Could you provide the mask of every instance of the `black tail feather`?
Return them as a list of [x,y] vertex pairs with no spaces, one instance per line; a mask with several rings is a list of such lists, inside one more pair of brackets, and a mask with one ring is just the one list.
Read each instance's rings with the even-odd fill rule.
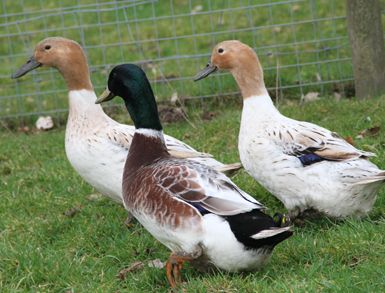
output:
[[231,229],[238,241],[244,244],[248,248],[253,249],[264,248],[268,248],[272,249],[279,243],[291,236],[293,232],[289,230],[285,231],[270,237],[259,239],[254,239],[250,237],[264,230],[268,230],[274,228],[280,228],[283,222],[282,218],[278,219],[277,222],[271,217],[265,214],[260,210],[256,209],[249,212],[244,213],[232,216],[227,216],[225,217],[229,224]]

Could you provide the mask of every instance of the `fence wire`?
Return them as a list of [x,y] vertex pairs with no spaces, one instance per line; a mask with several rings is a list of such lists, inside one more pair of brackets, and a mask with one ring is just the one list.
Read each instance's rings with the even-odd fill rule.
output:
[[151,81],[158,100],[167,100],[176,92],[180,98],[191,99],[235,95],[239,94],[235,83],[228,73],[219,73],[198,83],[192,82],[192,77],[207,63],[212,48],[217,42],[228,39],[238,39],[254,48],[259,56],[265,72],[265,81],[274,96],[297,98],[310,91],[316,91],[322,94],[331,94],[336,91],[343,94],[352,83],[351,54],[347,36],[344,1],[336,0],[208,0],[204,1],[184,0],[141,1],[129,0],[73,0],[49,1],[3,0],[0,9],[0,61],[2,65],[0,69],[0,118],[13,118],[67,112],[66,84],[54,69],[39,69],[18,80],[10,80],[10,74],[27,60],[38,41],[50,36],[62,36],[78,41],[85,49],[90,66],[92,80],[97,93],[104,88],[109,70],[116,64],[129,62],[141,64]]

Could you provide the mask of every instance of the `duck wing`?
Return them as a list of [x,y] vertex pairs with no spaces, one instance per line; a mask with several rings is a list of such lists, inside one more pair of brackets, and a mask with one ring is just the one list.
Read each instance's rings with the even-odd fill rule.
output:
[[[124,149],[129,150],[133,136],[135,132],[135,128],[134,126],[113,123],[106,132],[107,136],[112,143],[118,145]],[[173,157],[180,158],[212,158],[212,155],[210,154],[199,152],[194,149],[186,144],[170,136],[165,135],[165,140],[168,150]]]
[[170,196],[183,201],[193,206],[201,212],[208,212],[224,216],[228,216],[250,211],[254,209],[264,209],[263,205],[248,194],[240,189],[226,176],[202,164],[196,162],[176,159],[171,158],[166,160],[161,160],[153,165],[153,177],[157,185],[161,188]]
[[[164,135],[165,140],[168,151],[172,157],[182,159],[187,159],[196,161],[211,167],[220,172],[231,174],[239,170],[242,166],[240,163],[224,164],[218,161],[210,154],[196,151],[195,149],[181,141],[175,138],[168,135]],[[109,126],[107,130],[104,130],[110,142],[121,147],[124,154],[126,156],[129,150],[133,136],[135,132],[135,128],[134,126],[119,124],[115,122]]]
[[294,121],[296,122],[294,124],[291,119],[290,122],[281,126],[279,130],[275,130],[279,139],[284,149],[284,153],[298,157],[305,166],[314,162],[324,160],[341,161],[374,156],[372,152],[367,152],[357,149],[336,133],[311,123]]

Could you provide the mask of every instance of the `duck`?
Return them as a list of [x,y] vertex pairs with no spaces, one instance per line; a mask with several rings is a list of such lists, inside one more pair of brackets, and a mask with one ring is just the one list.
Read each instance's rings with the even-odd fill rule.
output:
[[326,216],[330,218],[341,219],[348,217],[363,217],[367,215],[374,205],[379,188],[383,185],[385,178],[385,171],[380,169],[368,160],[374,153],[357,149],[336,133],[322,127],[308,122],[295,120],[282,115],[274,105],[264,83],[263,70],[255,51],[247,45],[237,40],[229,40],[218,43],[213,49],[210,60],[206,67],[195,76],[194,80],[198,81],[221,69],[229,71],[237,83],[243,99],[243,105],[238,142],[238,148],[241,162],[248,173],[257,181],[282,202],[289,212],[288,216],[293,219],[300,217],[318,218]]
[[[135,130],[133,126],[118,123],[105,114],[101,106],[94,103],[97,98],[92,85],[86,56],[81,46],[73,40],[61,37],[49,37],[38,43],[31,58],[12,75],[12,78],[19,78],[31,71],[42,66],[56,68],[64,79],[68,88],[69,111],[65,134],[65,152],[70,163],[77,173],[87,182],[102,194],[117,202],[122,204],[122,178],[124,163],[128,153]],[[186,158],[203,163],[222,171],[230,171],[239,169],[241,165],[237,163],[226,165],[214,159],[211,155],[199,152],[185,143],[173,137],[165,135],[165,140],[169,151],[173,156]]]
[[275,246],[292,235],[291,226],[283,226],[263,212],[264,206],[250,195],[240,189],[225,175],[210,167],[197,161],[172,157],[167,148],[162,126],[158,115],[157,106],[151,86],[143,70],[134,64],[122,64],[113,68],[109,75],[107,90],[98,98],[97,104],[113,99],[116,95],[122,98],[136,128],[125,165],[123,175],[123,199],[125,208],[161,243],[172,251],[166,263],[166,275],[171,288],[180,284],[182,266],[186,261],[200,268],[217,268],[231,272],[246,271],[260,268],[267,262]]

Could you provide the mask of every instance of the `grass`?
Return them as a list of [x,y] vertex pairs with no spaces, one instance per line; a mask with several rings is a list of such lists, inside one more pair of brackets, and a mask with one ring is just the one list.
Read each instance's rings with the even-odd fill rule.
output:
[[[66,159],[64,151],[64,129],[60,128],[49,132],[25,133],[10,132],[3,128],[0,133],[0,291],[5,292],[169,292],[164,270],[148,267],[127,274],[126,279],[121,280],[116,277],[120,270],[137,261],[147,262],[157,258],[166,261],[169,251],[155,240],[137,223],[128,229],[124,224],[126,213],[122,207],[105,198],[94,196],[95,191],[74,172]],[[385,288],[385,193],[382,188],[370,217],[360,220],[350,219],[337,223],[326,220],[305,223],[304,227],[296,227],[294,236],[277,247],[269,264],[262,271],[246,274],[229,274],[222,272],[203,275],[187,265],[183,272],[183,279],[187,282],[182,285],[180,292],[383,292]],[[181,139],[202,151],[209,152],[222,161],[229,162],[238,160],[237,137],[241,109],[239,101],[229,100],[205,104],[205,110],[197,104],[189,109],[189,116],[196,129],[186,121],[165,125],[165,132]],[[339,132],[343,136],[356,136],[361,130],[378,125],[385,125],[383,111],[385,104],[384,97],[360,102],[354,99],[337,102],[333,99],[324,98],[318,101],[299,106],[297,102],[287,101],[280,106],[280,111],[293,118],[310,121]],[[285,210],[280,203],[246,174],[243,170],[233,180],[243,189],[252,194],[268,206],[271,213]],[[372,160],[385,169],[385,133],[382,128],[378,135],[355,140],[358,147],[376,152],[378,156]],[[211,121],[201,119],[203,111],[212,111],[215,115]],[[114,117],[121,121],[127,121],[126,112]]]
[[[335,90],[343,92],[347,84],[338,82],[352,77],[349,45],[346,30],[345,1],[311,0],[205,1],[180,0],[176,1],[157,1],[153,3],[106,11],[99,10],[111,7],[108,0],[99,0],[100,6],[92,6],[95,11],[78,10],[67,14],[63,8],[76,7],[78,1],[70,0],[22,1],[4,0],[0,10],[0,58],[2,65],[0,69],[0,117],[41,113],[67,109],[67,100],[62,98],[66,90],[62,79],[52,70],[40,69],[16,81],[9,79],[11,73],[24,63],[37,43],[45,37],[59,35],[82,42],[86,49],[92,72],[92,80],[98,92],[104,88],[107,74],[111,66],[125,62],[146,62],[145,69],[153,83],[155,92],[160,100],[168,100],[174,92],[186,98],[205,96],[215,94],[222,95],[236,91],[236,85],[228,74],[218,74],[209,80],[194,84],[191,79],[207,62],[211,49],[217,42],[229,39],[238,39],[256,48],[265,70],[265,79],[268,86],[274,88],[276,84],[277,64],[279,64],[279,86],[288,87],[280,91],[285,97],[298,98],[301,87],[304,92],[317,91],[324,95]],[[202,10],[194,15],[190,13],[197,5],[202,5]],[[83,0],[80,4],[88,5],[95,4],[95,0]],[[115,4],[119,7],[126,5],[127,1]],[[57,11],[64,11],[62,15],[57,15]],[[48,12],[43,10],[57,8]],[[253,7],[242,8],[249,5]]]
[[[111,64],[155,60],[145,67],[159,100],[168,100],[174,91],[184,98],[236,91],[235,83],[229,75],[218,75],[197,84],[190,79],[206,62],[212,46],[218,41],[235,38],[256,47],[265,71],[266,83],[273,88],[276,84],[276,66],[279,61],[279,81],[281,86],[294,86],[281,92],[285,99],[279,109],[285,114],[296,119],[311,121],[353,138],[363,129],[385,125],[383,98],[362,101],[341,99],[340,103],[328,98],[301,106],[295,101],[299,95],[298,83],[312,83],[316,85],[303,87],[304,91],[317,90],[326,95],[336,89],[343,92],[345,84],[322,85],[316,82],[351,78],[350,54],[346,36],[344,1],[306,1],[278,4],[282,0],[256,1],[250,3],[269,3],[273,5],[223,12],[190,14],[189,4],[203,4],[202,11],[232,8],[245,5],[244,1],[194,1],[182,0],[156,3],[112,11],[52,15],[41,10],[78,5],[76,0],[18,1],[4,0],[0,8],[1,21],[0,32],[0,117],[48,112],[68,109],[64,82],[55,71],[40,69],[17,81],[9,80],[10,73],[25,61],[38,41],[48,36],[61,35],[84,43],[92,70],[92,80],[98,92],[105,86],[106,76]],[[74,172],[64,156],[64,128],[46,132],[28,133],[10,132],[5,127],[23,122],[31,123],[33,119],[23,121],[12,118],[0,127],[0,292],[168,292],[164,270],[147,267],[127,274],[125,281],[116,277],[119,271],[136,261],[146,262],[158,258],[165,261],[169,252],[137,224],[128,229],[124,224],[126,213],[122,207],[100,196]],[[294,236],[277,247],[270,262],[263,270],[248,274],[230,274],[219,272],[210,275],[202,274],[187,266],[183,273],[184,282],[181,292],[337,292],[385,292],[385,192],[382,188],[370,216],[362,220],[350,219],[337,223],[326,220],[305,223],[304,227],[296,227]],[[166,132],[225,162],[238,161],[237,138],[241,108],[237,100],[193,101],[189,106],[189,116],[194,126],[185,122],[166,125]],[[283,205],[242,171],[233,179],[241,188],[252,194],[274,211],[284,212]],[[378,135],[355,140],[358,147],[375,152],[378,156],[371,160],[385,170],[385,136],[382,127]],[[215,116],[210,122],[201,118],[204,111],[215,112]],[[114,116],[120,121],[128,121],[126,113],[120,112]],[[11,13],[32,12],[26,18]],[[95,0],[83,0],[81,4],[93,4]],[[155,24],[151,19],[154,13],[159,19]],[[171,17],[171,4],[177,17]],[[196,54],[189,58],[172,58]],[[274,44],[280,44],[280,48],[272,49]],[[156,42],[147,42],[152,39],[160,39]]]

